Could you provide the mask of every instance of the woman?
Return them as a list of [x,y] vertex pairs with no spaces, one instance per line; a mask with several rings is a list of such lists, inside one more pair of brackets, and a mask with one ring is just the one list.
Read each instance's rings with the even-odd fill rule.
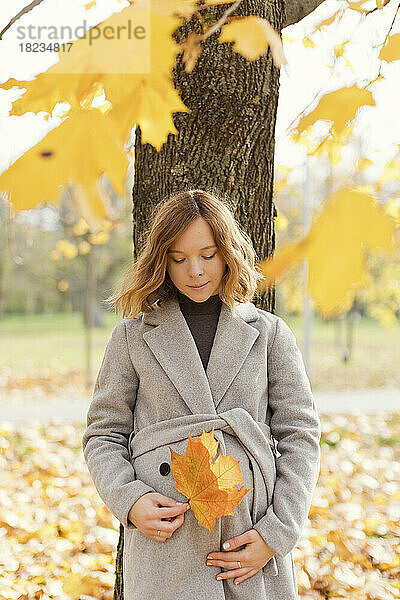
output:
[[[124,600],[249,600],[293,600],[298,598],[292,551],[298,541],[307,517],[319,473],[320,453],[320,422],[296,338],[282,318],[256,307],[251,301],[261,275],[255,264],[255,253],[248,235],[241,231],[227,203],[202,190],[180,192],[156,207],[143,251],[126,273],[120,291],[108,300],[123,309],[123,319],[113,328],[96,381],[82,441],[85,460],[99,494],[114,516],[124,525],[123,574]],[[251,488],[231,514],[219,518],[211,532],[197,523],[186,497],[176,490],[170,467],[172,451],[184,454],[190,432],[193,438],[213,429],[221,453],[239,461],[245,487]]]

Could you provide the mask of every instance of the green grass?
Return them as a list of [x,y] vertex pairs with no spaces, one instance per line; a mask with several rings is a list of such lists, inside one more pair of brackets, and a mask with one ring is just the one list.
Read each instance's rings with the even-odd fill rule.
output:
[[[61,313],[50,315],[15,315],[7,316],[0,321],[0,368],[6,366],[14,369],[37,368],[48,366],[74,370],[85,370],[85,357],[86,341],[82,315],[77,313]],[[104,313],[104,327],[92,329],[93,351],[93,367],[99,368],[106,344],[114,325],[121,319],[113,313]]]
[[[314,316],[312,327],[312,364],[311,377],[314,389],[352,389],[375,388],[385,386],[400,387],[400,325],[384,326],[374,320],[364,318],[354,325],[352,346],[350,360],[344,362],[341,349],[345,344],[346,340],[345,326],[343,320],[335,322],[326,322]],[[295,333],[299,347],[303,352],[303,325],[300,319],[284,318]]]
[[[343,363],[336,340],[338,323],[326,323],[314,315],[312,330],[313,343],[311,377],[313,389],[358,389],[386,386],[400,387],[400,326],[384,327],[373,320],[365,319],[355,324],[352,355],[350,361]],[[40,315],[9,315],[0,320],[0,368],[9,367],[18,372],[27,369],[43,368],[48,366],[65,371],[85,371],[85,333],[81,314],[68,314]],[[92,367],[96,374],[101,363],[107,341],[115,324],[120,320],[120,316],[110,313],[104,313],[104,327],[93,329],[93,350]],[[299,348],[303,351],[303,330],[301,320],[281,315],[295,333]],[[341,323],[340,341],[344,342],[344,332],[343,323]]]

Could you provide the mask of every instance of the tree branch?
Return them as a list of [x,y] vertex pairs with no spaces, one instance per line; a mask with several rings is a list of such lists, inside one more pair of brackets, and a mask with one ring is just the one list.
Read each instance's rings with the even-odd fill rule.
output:
[[315,10],[324,0],[284,0],[284,4],[285,8],[286,18],[282,26],[284,28],[295,23],[296,23]]
[[24,8],[14,17],[13,17],[3,30],[0,33],[0,40],[1,40],[5,32],[22,16],[33,9],[35,7],[40,4],[44,0],[33,0],[29,5]]

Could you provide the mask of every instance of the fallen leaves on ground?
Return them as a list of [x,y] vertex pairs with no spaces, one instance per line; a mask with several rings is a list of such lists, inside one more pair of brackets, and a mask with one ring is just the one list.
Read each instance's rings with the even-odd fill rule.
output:
[[[0,600],[11,600],[35,598],[61,600],[79,599],[112,600],[114,586],[116,549],[119,537],[119,523],[102,502],[94,487],[83,458],[81,443],[84,425],[79,423],[40,425],[36,422],[23,425],[1,421],[0,426],[0,557]],[[308,521],[294,553],[301,600],[322,599],[392,600],[400,597],[400,412],[388,413],[381,412],[370,415],[322,415],[321,470]]]
[[[0,394],[5,397],[8,393],[19,390],[28,390],[41,395],[47,400],[51,399],[51,396],[57,396],[63,389],[67,388],[72,393],[77,396],[83,396],[85,393],[85,373],[81,370],[62,369],[58,367],[52,367],[49,366],[40,368],[35,367],[22,370],[5,367],[0,368]],[[89,391],[91,396],[92,389]]]

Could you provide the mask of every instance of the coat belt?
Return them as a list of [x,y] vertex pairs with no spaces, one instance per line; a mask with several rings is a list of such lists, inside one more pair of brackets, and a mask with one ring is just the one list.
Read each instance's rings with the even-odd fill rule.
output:
[[[187,438],[189,433],[194,437],[200,436],[204,430],[208,432],[214,428],[214,436],[220,443],[221,454],[226,455],[226,447],[222,432],[236,436],[247,451],[252,466],[254,482],[252,514],[253,524],[257,522],[265,513],[272,500],[276,474],[275,458],[276,454],[275,447],[269,427],[266,423],[254,420],[248,411],[242,408],[234,408],[218,414],[192,414],[161,421],[145,427],[129,436],[128,447],[131,460],[159,447],[181,441]],[[264,572],[270,575],[278,575],[275,556],[264,566]]]

